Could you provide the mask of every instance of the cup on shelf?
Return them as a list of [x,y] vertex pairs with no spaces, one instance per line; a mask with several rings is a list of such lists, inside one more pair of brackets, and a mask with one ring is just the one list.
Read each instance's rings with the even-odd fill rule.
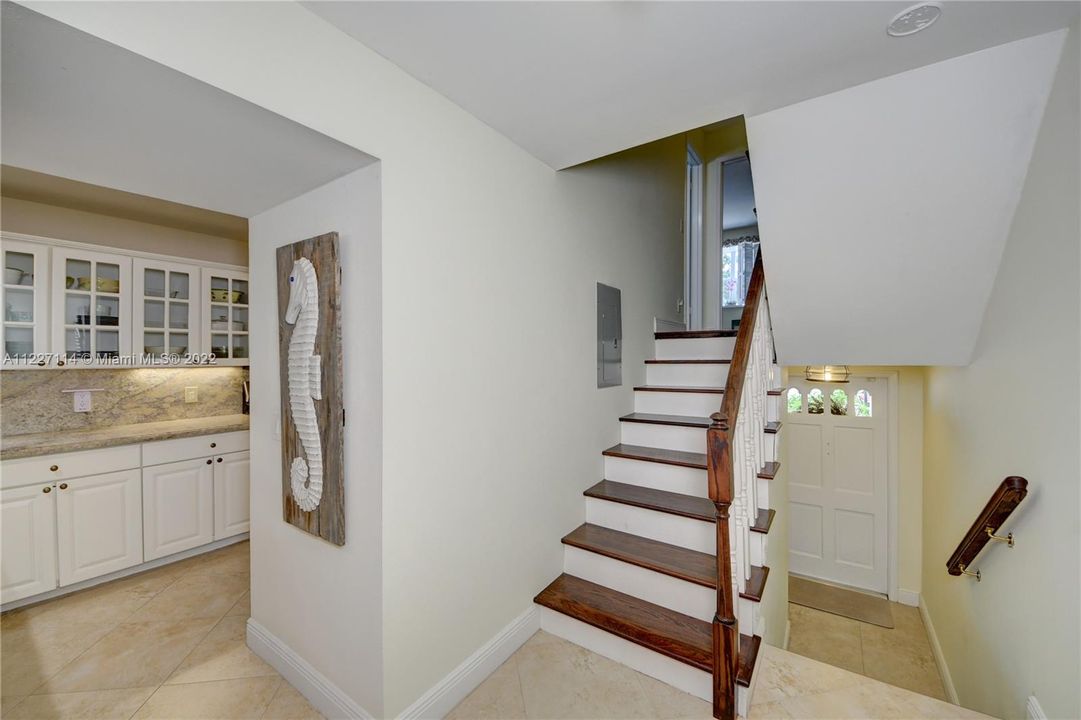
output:
[[17,285],[21,283],[23,271],[17,268],[6,267],[4,270],[4,283],[10,285]]

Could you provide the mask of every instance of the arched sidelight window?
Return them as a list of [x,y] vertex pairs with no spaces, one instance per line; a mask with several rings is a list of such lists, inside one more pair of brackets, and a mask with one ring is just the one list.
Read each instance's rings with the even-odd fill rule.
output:
[[803,398],[801,392],[796,388],[790,388],[787,392],[787,413],[802,413],[802,408]]

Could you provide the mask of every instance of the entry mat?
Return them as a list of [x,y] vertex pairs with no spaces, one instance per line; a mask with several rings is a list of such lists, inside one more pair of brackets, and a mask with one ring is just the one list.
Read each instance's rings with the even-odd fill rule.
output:
[[892,629],[894,625],[889,601],[882,597],[819,582],[794,575],[789,575],[789,602],[834,614]]

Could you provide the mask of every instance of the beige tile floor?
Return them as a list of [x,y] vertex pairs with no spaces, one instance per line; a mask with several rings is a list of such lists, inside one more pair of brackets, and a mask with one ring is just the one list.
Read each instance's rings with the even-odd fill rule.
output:
[[220,550],[2,615],[0,624],[0,713],[9,720],[108,720],[186,718],[234,720],[312,720],[322,717],[276,671],[248,650],[245,643],[245,624],[249,614],[249,542],[243,542]]
[[889,629],[794,604],[789,604],[790,633],[788,651],[944,701],[946,696],[929,640],[918,609],[890,602],[895,628]]
[[[691,719],[706,720],[712,717],[710,704],[601,656],[541,631],[529,640],[447,716],[449,720],[517,719],[598,718],[653,718],[659,720]],[[783,650],[763,645],[760,667],[750,717],[763,719],[790,718],[833,720],[838,718],[885,719],[935,718],[939,719],[986,718],[984,715]]]

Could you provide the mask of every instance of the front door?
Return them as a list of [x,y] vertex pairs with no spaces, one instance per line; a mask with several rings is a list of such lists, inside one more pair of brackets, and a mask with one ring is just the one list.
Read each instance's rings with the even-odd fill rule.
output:
[[852,377],[846,384],[794,382],[788,391],[784,430],[787,435],[787,459],[789,483],[789,570],[794,573],[887,594],[888,590],[888,511],[886,382],[882,379]]

